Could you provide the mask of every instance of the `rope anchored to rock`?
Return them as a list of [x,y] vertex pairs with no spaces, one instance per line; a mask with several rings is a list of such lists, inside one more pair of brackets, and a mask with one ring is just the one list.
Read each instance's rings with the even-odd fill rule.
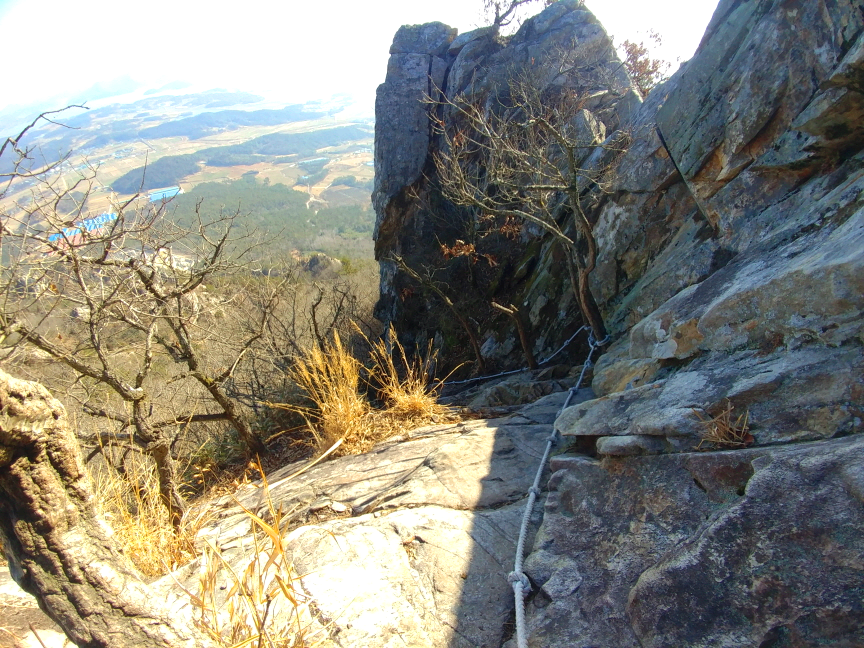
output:
[[[528,500],[523,516],[519,534],[513,571],[507,576],[514,592],[517,644],[518,648],[528,648],[525,619],[525,598],[531,591],[530,581],[523,571],[524,548],[531,517],[536,499],[541,494],[540,481],[551,450],[559,442],[557,433],[554,429],[547,440],[546,446],[532,485],[528,491]],[[592,357],[595,351],[609,342],[609,336],[600,341],[594,339],[593,331],[589,330],[588,342],[591,349],[583,365],[578,379],[574,386],[569,389],[566,400],[558,412],[558,417],[567,408],[575,392],[579,390],[587,370],[592,366]]]
[[[481,376],[460,380],[446,381],[442,384],[449,385],[453,385],[470,383],[479,381],[483,381],[495,378],[521,373],[528,370],[523,368],[505,371],[495,374]],[[559,354],[584,330],[589,328],[583,325],[564,342],[559,349],[554,352],[547,358],[538,362],[538,367],[546,364]],[[589,344],[591,339],[589,335]],[[606,342],[609,339],[607,335]]]

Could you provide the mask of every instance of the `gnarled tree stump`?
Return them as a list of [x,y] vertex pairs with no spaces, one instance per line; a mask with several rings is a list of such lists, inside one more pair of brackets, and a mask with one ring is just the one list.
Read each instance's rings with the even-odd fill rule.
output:
[[114,648],[169,647],[194,648],[213,645],[206,636],[193,627],[174,628],[138,572],[116,548],[105,525],[96,517],[90,485],[76,438],[69,428],[65,408],[40,384],[16,379],[0,370],[0,538],[13,577],[23,589],[36,597],[40,606],[78,646]]

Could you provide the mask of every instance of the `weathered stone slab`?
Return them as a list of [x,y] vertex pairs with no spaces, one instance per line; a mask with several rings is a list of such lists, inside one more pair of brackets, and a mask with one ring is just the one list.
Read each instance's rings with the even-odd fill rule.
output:
[[299,528],[288,537],[302,589],[314,600],[321,621],[332,621],[340,646],[366,647],[467,648],[499,645],[513,607],[512,590],[506,578],[515,551],[522,511],[521,506],[510,506],[491,511],[473,512],[429,506],[386,514],[380,517],[366,516]]
[[774,0],[757,0],[750,2],[722,2],[697,54],[680,74],[677,85],[658,114],[658,123],[681,171],[702,198],[707,198],[771,147],[773,137],[787,129],[839,63],[862,29],[862,15],[848,3],[834,9],[834,16],[819,3],[805,3],[787,9]]
[[[549,424],[538,425],[522,419],[479,420],[432,426],[412,431],[413,439],[400,443],[381,444],[366,454],[342,457],[319,465],[292,479],[284,479],[298,468],[293,466],[268,476],[270,501],[303,522],[311,509],[328,507],[335,513],[359,515],[380,510],[431,505],[467,510],[499,506],[525,498],[552,429]],[[236,495],[222,501],[223,510],[199,536],[217,539],[222,547],[248,532],[248,518],[236,507],[237,502],[254,511],[264,511],[267,505],[259,486],[248,486]]]
[[839,349],[812,345],[793,351],[779,349],[769,353],[746,351],[733,354],[711,354],[694,361],[668,378],[586,402],[565,410],[555,423],[556,429],[565,437],[595,437],[641,435],[664,437],[667,451],[693,450],[706,426],[704,421],[717,415],[731,403],[736,417],[748,410],[751,432],[758,444],[810,440],[861,431],[864,427],[861,407],[864,402],[864,355],[855,344]]
[[[686,359],[706,350],[730,350],[761,345],[774,339],[774,345],[787,344],[793,346],[813,339],[835,346],[860,335],[864,327],[864,200],[864,180],[863,176],[826,197],[820,206],[836,214],[839,207],[851,216],[831,232],[828,228],[775,247],[772,251],[754,249],[738,258],[703,282],[682,291],[636,325],[630,332],[630,358]],[[840,196],[848,193],[846,201]]]
[[663,452],[666,447],[662,440],[657,438],[643,435],[633,435],[629,436],[612,436],[598,438],[596,444],[596,450],[599,455],[616,456],[630,456],[659,454]]
[[[303,620],[328,645],[356,648],[411,646],[418,648],[464,648],[501,646],[513,608],[513,594],[506,576],[512,569],[525,500],[553,428],[533,421],[550,419],[567,394],[558,392],[513,417],[426,426],[407,433],[402,440],[382,443],[365,455],[340,457],[291,478],[299,466],[289,466],[268,476],[270,504],[264,501],[260,485],[246,487],[234,497],[224,499],[222,511],[198,534],[199,543],[207,540],[219,547],[227,561],[242,568],[253,552],[254,535],[248,517],[238,504],[267,518],[269,505],[287,512],[286,539],[297,575],[296,591],[312,616]],[[191,615],[188,601],[169,593],[169,601],[178,617]],[[175,576],[195,590],[195,564]],[[539,524],[542,502],[536,507],[532,530]],[[576,399],[591,395],[586,388]]]
[[525,569],[539,591],[528,608],[530,647],[567,648],[592,645],[600,648],[822,645],[858,646],[864,631],[862,596],[864,585],[864,506],[864,436],[771,448],[597,460],[567,454],[554,458],[544,519]]
[[628,612],[641,647],[656,648],[674,645],[707,648],[722,645],[784,646],[861,646],[864,642],[864,442],[861,438],[782,451],[753,460],[754,473],[741,500],[715,514],[700,530],[641,575],[629,595]]
[[572,406],[591,399],[595,396],[590,388],[583,388],[576,391],[570,396],[568,391],[554,393],[539,399],[521,409],[519,415],[535,423],[552,425],[557,417],[562,407],[567,403]]

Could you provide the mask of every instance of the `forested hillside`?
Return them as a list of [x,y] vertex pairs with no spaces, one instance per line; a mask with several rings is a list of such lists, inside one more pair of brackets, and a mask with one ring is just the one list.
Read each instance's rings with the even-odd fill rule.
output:
[[125,174],[113,183],[114,190],[119,193],[131,194],[156,188],[175,185],[185,176],[195,173],[199,168],[198,161],[201,157],[196,154],[187,154],[185,155],[165,156],[145,166],[139,167]]
[[182,226],[191,226],[195,222],[196,208],[207,217],[239,211],[242,216],[242,222],[259,235],[267,235],[267,254],[273,257],[285,256],[295,249],[304,250],[315,249],[337,257],[344,256],[355,247],[352,243],[359,239],[369,243],[374,223],[374,211],[357,205],[314,210],[307,208],[307,195],[280,183],[271,184],[248,177],[229,183],[201,183],[187,193],[179,195],[170,203],[168,213],[173,220]]

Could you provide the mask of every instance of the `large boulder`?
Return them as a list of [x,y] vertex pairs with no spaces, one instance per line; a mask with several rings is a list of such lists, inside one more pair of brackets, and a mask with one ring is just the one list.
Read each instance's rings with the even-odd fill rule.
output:
[[864,437],[771,448],[597,460],[573,454],[554,458],[544,520],[525,568],[537,591],[528,609],[529,646],[548,648],[595,646],[599,648],[753,646],[858,646],[864,639],[864,553]]

